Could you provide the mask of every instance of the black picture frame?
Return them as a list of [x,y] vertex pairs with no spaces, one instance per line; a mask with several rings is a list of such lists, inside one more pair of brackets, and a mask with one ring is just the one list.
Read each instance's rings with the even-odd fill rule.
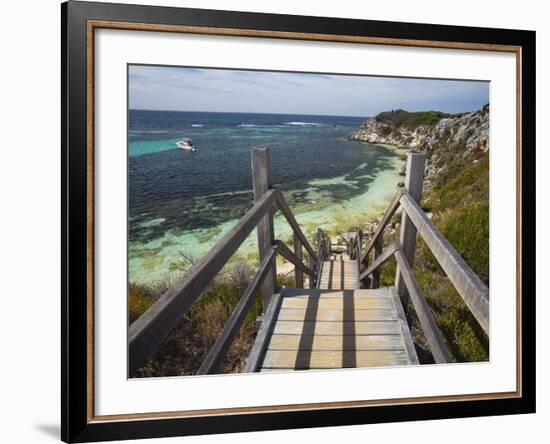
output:
[[[81,442],[299,428],[528,413],[535,412],[535,113],[535,32],[527,31],[375,21],[161,7],[70,1],[61,5],[62,102],[62,176],[62,314],[62,388],[61,435],[64,442]],[[521,230],[519,268],[522,272],[518,291],[522,294],[520,312],[520,374],[521,392],[518,396],[458,401],[454,400],[434,402],[327,408],[288,411],[242,412],[227,415],[115,420],[96,420],[90,415],[89,378],[91,371],[88,358],[90,336],[94,330],[90,326],[89,285],[88,178],[89,166],[87,151],[90,135],[88,131],[87,80],[90,73],[87,63],[88,24],[89,20],[169,25],[177,25],[339,36],[349,36],[419,41],[456,42],[490,45],[510,45],[520,48],[521,114],[530,117],[521,119],[521,134],[518,144],[518,159],[520,183]]]

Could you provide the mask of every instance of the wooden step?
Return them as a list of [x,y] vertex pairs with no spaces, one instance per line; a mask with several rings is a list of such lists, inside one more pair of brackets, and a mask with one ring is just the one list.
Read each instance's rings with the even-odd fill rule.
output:
[[334,322],[312,321],[285,321],[277,320],[272,334],[316,335],[377,335],[400,334],[400,326],[396,320],[390,321],[372,321],[350,322]]
[[403,343],[399,335],[368,335],[358,336],[351,341],[347,337],[335,335],[315,335],[309,340],[302,340],[301,336],[297,335],[281,335],[273,334],[266,349],[271,350],[312,350],[319,351],[330,350],[334,351],[342,350],[346,351],[359,350],[399,350],[403,349]]
[[324,261],[321,268],[321,273],[318,282],[318,289],[355,289],[359,287],[358,277],[357,262],[338,258],[339,254],[332,260]]
[[364,310],[373,309],[393,309],[393,305],[391,300],[387,298],[363,298],[359,299],[342,297],[338,298],[324,298],[317,296],[307,296],[309,297],[291,298],[285,298],[282,303],[282,308],[306,309],[315,310],[331,309],[335,310],[354,309],[360,309]]
[[391,309],[360,309],[356,308],[352,309],[324,309],[290,308],[281,308],[278,317],[278,321],[324,321],[341,322],[345,321],[349,322],[356,321],[374,321],[382,319],[392,320],[395,312]]
[[294,370],[307,369],[320,369],[343,368],[395,366],[401,365],[405,365],[409,363],[408,356],[404,350],[393,350],[389,351],[385,350],[363,351],[324,351],[268,350],[264,359],[263,368],[294,369]]
[[283,289],[276,299],[275,306],[269,305],[267,312],[271,314],[267,323],[263,325],[251,353],[257,361],[249,365],[256,371],[288,371],[295,370],[386,366],[418,364],[418,361],[400,301],[393,288],[372,289],[340,290],[335,291],[319,289]]

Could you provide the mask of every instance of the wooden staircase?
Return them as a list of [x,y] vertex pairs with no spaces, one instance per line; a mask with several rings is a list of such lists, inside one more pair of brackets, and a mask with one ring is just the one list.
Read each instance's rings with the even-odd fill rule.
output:
[[258,371],[262,372],[319,369],[393,366],[418,364],[418,360],[401,301],[394,287],[374,289],[360,289],[358,262],[350,259],[349,254],[341,253],[341,246],[333,247],[329,240],[330,248],[320,266],[316,289],[285,288],[273,298],[267,310],[268,316],[263,322],[249,357],[245,371],[249,372]]
[[[410,365],[419,363],[401,300],[408,300],[415,311],[426,342],[436,363],[452,362],[451,357],[414,275],[412,267],[417,233],[421,237],[483,330],[489,335],[489,290],[426,216],[419,205],[424,169],[424,155],[416,153],[409,153],[405,189],[398,190],[374,232],[363,237],[363,232],[347,233],[343,243],[333,244],[321,229],[317,230],[316,249],[309,243],[282,194],[271,187],[269,151],[266,147],[252,150],[254,205],[214,247],[168,290],[138,319],[129,327],[129,377],[141,365],[192,305],[256,227],[258,238],[260,266],[229,318],[222,332],[208,353],[197,374],[217,373],[247,314],[261,293],[264,308],[260,328],[244,368],[245,372],[258,372]],[[294,265],[296,288],[276,288],[276,258],[279,254]],[[293,230],[293,250],[274,236],[273,212],[276,206]],[[383,248],[384,232],[399,207],[402,208],[400,239]],[[394,286],[380,288],[380,267],[389,259],[396,259],[397,270]],[[304,275],[308,276],[309,288],[304,288]]]
[[320,289],[333,289],[337,290],[342,289],[354,289],[359,287],[357,264],[356,261],[350,260],[347,254],[336,253],[331,255],[327,261],[323,261],[320,276],[317,287]]
[[393,288],[328,290],[316,289],[283,289],[279,295],[272,300],[272,318],[264,322],[252,350],[246,371],[277,371],[392,366],[418,364],[418,360],[400,300]]

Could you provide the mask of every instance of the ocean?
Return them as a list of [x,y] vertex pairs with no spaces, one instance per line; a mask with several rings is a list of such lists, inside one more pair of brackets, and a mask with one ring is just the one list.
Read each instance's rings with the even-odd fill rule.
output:
[[[404,163],[395,150],[345,139],[346,135],[357,128],[366,118],[360,117],[159,111],[129,110],[128,147],[128,236],[129,282],[150,284],[178,276],[178,263],[184,257],[200,258],[253,205],[250,155],[252,147],[269,146],[271,153],[273,186],[282,191],[306,234],[313,234],[318,225],[328,230],[380,214],[397,189],[399,167]],[[275,235],[284,240],[291,238],[291,231],[278,213],[275,218]],[[243,256],[255,255],[256,247],[255,231],[237,252]],[[191,138],[199,152],[190,152],[177,148],[176,142],[182,138]]]

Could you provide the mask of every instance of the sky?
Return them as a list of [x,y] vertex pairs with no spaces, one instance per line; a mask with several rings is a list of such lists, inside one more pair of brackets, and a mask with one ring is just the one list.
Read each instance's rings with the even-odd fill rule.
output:
[[435,110],[450,113],[455,113],[476,110],[489,102],[489,83],[481,81],[467,81],[324,74],[256,71],[202,68],[129,65],[129,109],[191,111],[296,114],[358,116],[372,116],[380,112],[398,108],[412,111]]

